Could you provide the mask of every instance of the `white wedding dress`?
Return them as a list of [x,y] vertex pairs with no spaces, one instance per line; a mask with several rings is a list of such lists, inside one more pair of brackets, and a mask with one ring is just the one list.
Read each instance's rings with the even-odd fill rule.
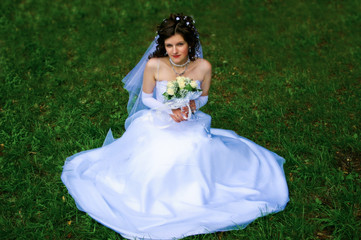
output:
[[[283,210],[288,201],[288,190],[283,169],[284,159],[276,154],[228,130],[210,128],[210,116],[199,111],[190,120],[179,123],[174,122],[168,114],[153,110],[143,110],[137,113],[137,118],[131,123],[122,137],[102,147],[82,152],[68,158],[64,166],[62,179],[80,210],[87,212],[94,219],[129,239],[178,239],[191,235],[243,228],[258,217]],[[157,99],[163,101],[162,94],[166,88],[166,81],[157,81],[156,87]]]

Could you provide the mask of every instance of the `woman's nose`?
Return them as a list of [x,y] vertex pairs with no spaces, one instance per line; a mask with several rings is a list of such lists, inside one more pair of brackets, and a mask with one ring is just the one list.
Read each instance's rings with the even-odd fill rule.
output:
[[177,49],[175,45],[173,48],[173,53],[177,53]]

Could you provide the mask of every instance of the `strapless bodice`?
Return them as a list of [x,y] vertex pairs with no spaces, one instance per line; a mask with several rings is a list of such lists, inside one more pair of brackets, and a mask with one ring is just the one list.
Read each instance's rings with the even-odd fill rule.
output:
[[[155,96],[158,101],[165,102],[165,100],[163,94],[167,89],[167,83],[170,81],[162,80],[160,81],[156,81],[156,86],[155,88],[156,92],[156,96]],[[202,81],[196,80],[197,84],[198,84],[198,88],[200,88],[201,82]]]

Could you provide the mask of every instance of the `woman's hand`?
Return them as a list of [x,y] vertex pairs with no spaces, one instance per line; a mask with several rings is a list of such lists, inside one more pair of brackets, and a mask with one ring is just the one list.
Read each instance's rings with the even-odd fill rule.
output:
[[196,105],[195,100],[190,100],[189,105],[191,109],[192,113],[195,113],[197,109],[196,110]]
[[175,122],[179,122],[187,120],[189,112],[188,107],[184,107],[181,109],[172,109],[173,114],[170,114],[170,115]]

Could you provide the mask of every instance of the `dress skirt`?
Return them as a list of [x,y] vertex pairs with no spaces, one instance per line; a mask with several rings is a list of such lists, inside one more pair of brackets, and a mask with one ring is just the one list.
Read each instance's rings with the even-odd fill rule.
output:
[[111,141],[107,140],[107,144],[99,148],[78,153],[66,160],[61,178],[80,210],[84,211],[97,221],[119,233],[124,237],[130,239],[178,239],[191,235],[243,228],[258,217],[283,210],[288,202],[288,190],[283,167],[285,160],[276,154],[230,130],[210,128],[211,117],[199,110],[190,120],[179,123],[172,122],[167,114],[151,110],[141,110],[121,138]]

